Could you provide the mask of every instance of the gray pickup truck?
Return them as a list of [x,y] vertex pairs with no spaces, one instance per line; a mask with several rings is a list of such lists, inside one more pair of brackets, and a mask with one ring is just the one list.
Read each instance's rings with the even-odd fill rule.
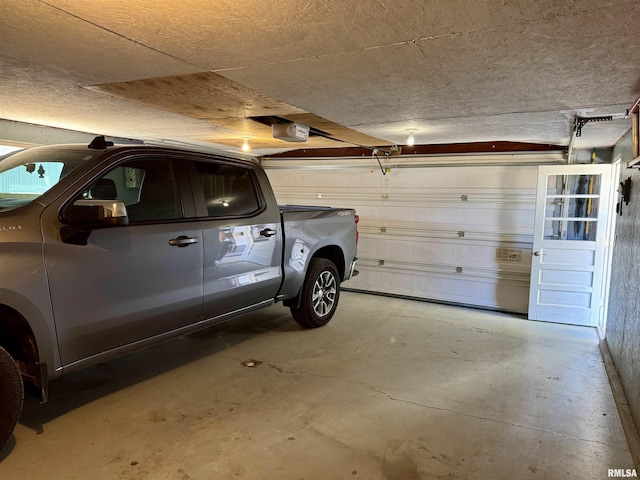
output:
[[172,337],[187,334],[282,301],[300,325],[311,328],[325,325],[336,311],[341,283],[355,274],[358,218],[354,210],[322,207],[279,206],[263,169],[257,162],[228,158],[204,153],[144,145],[115,146],[98,136],[90,145],[35,146],[0,158],[0,447],[4,446],[21,414],[26,386],[46,402],[49,381],[67,372],[95,364]]

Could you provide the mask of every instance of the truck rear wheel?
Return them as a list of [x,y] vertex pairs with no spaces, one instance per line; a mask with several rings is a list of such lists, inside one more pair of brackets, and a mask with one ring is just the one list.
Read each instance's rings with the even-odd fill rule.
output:
[[0,451],[11,435],[16,424],[21,414],[24,400],[24,391],[22,377],[20,372],[15,362],[11,356],[4,348],[0,347]]
[[294,320],[302,326],[309,328],[316,328],[324,325],[329,322],[336,310],[340,293],[339,275],[334,263],[329,260],[320,258],[314,258],[310,262],[302,289],[300,307],[296,308],[291,307],[291,312]]

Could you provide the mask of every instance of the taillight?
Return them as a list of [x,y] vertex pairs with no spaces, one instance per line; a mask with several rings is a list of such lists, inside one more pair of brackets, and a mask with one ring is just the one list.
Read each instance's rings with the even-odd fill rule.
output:
[[354,217],[356,228],[356,245],[358,245],[359,237],[358,227],[359,219],[359,215],[354,215]]

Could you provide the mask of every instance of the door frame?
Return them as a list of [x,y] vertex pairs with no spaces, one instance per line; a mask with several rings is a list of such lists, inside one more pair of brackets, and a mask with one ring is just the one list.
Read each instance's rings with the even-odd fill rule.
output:
[[601,339],[605,338],[608,315],[610,291],[610,283],[612,268],[612,263],[613,251],[615,244],[615,231],[617,219],[616,205],[617,205],[620,193],[619,186],[622,173],[622,156],[618,155],[612,163],[610,198],[605,249],[605,258],[604,273],[602,278],[603,306],[600,313],[597,329]]

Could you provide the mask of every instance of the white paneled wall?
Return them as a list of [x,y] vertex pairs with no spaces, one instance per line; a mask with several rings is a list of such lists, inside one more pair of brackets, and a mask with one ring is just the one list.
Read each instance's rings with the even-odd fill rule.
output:
[[527,312],[537,172],[537,165],[422,166],[387,169],[385,176],[377,164],[349,166],[344,162],[324,169],[320,160],[315,169],[307,160],[270,162],[265,159],[264,164],[280,204],[300,204],[355,208],[360,218],[359,275],[344,285],[348,288],[479,306],[523,313]]

